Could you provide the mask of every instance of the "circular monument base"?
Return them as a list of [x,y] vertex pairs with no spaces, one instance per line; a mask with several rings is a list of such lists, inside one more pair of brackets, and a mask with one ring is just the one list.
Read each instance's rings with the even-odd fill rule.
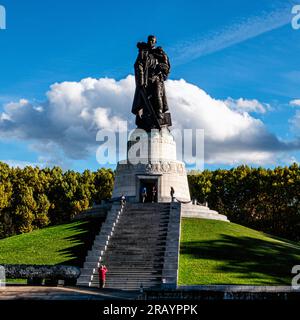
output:
[[[113,198],[117,198],[124,194],[129,201],[137,202],[141,201],[141,190],[146,187],[148,196],[149,194],[152,198],[152,188],[154,185],[157,191],[154,201],[161,202],[171,202],[170,190],[172,186],[175,191],[174,197],[181,201],[190,201],[190,195],[186,172],[184,163],[177,161],[159,161],[157,162],[153,162],[146,164],[139,164],[135,165],[119,162],[117,168],[114,188],[113,193]],[[148,197],[148,201],[152,201],[153,199]]]
[[[119,198],[123,193],[129,201],[137,202],[141,202],[141,192],[143,188],[147,188],[147,202],[171,202],[171,197],[170,192],[172,186],[175,191],[174,196],[181,201],[190,201],[190,195],[185,166],[183,162],[177,161],[176,156],[176,143],[173,136],[166,127],[161,130],[154,130],[148,133],[140,129],[135,129],[131,134],[129,138],[128,144],[127,161],[120,161],[117,166],[113,194],[113,198]],[[156,192],[153,198],[153,187],[155,187]]]

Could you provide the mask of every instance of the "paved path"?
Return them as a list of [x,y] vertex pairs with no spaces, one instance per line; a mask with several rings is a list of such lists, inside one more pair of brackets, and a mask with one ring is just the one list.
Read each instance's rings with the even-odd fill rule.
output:
[[138,298],[140,292],[106,289],[91,289],[87,288],[67,287],[57,287],[35,286],[8,286],[0,288],[0,300],[68,300],[134,300]]
[[300,293],[300,290],[296,290],[291,287],[292,286],[277,285],[271,286],[273,285],[266,285],[264,286],[258,285],[207,285],[193,285],[189,286],[178,286],[177,290],[186,291],[202,291],[225,292],[244,292],[261,293],[276,292],[274,293],[285,292],[295,292]]

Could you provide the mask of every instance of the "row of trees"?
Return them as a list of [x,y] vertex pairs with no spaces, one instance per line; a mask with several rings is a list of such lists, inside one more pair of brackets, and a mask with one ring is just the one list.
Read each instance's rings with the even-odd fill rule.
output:
[[299,241],[300,239],[300,167],[295,163],[289,167],[277,167],[273,169],[255,168],[251,168],[247,166],[242,166],[229,170],[204,171],[200,173],[196,173],[189,175],[189,183],[192,197],[198,199],[201,203],[207,201],[211,209],[215,209],[220,213],[227,215],[231,221],[276,235]]
[[0,162],[0,238],[10,236],[15,234],[29,232],[35,229],[68,221],[78,213],[92,206],[93,203],[98,203],[103,199],[111,198],[114,175],[112,170],[108,169],[100,169],[94,172],[87,170],[82,173],[71,171],[64,172],[58,167],[41,169],[37,168],[27,167],[23,169],[17,168],[11,168],[6,164]]
[[[194,172],[188,176],[192,199],[196,199],[200,202],[208,202],[210,208],[228,216],[231,221],[276,235],[299,241],[300,237],[300,168],[296,163],[288,167],[278,167],[274,169],[254,168],[242,166],[229,170],[222,170]],[[58,167],[41,169],[29,167],[23,169],[11,168],[6,164],[0,162],[0,238],[27,232],[50,225],[66,222],[79,213],[104,199],[111,198],[114,179],[114,174],[112,170],[102,168],[95,172],[87,170],[82,173],[71,171],[64,172]]]

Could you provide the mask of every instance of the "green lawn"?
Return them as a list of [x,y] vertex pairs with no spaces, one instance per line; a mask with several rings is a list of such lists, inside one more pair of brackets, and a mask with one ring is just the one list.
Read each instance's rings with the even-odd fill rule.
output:
[[42,264],[49,265],[60,264],[73,265],[81,267],[83,263],[88,250],[91,248],[95,235],[99,231],[102,221],[101,219],[92,219],[85,221],[79,221],[46,228],[34,231],[30,233],[18,235],[0,240],[0,264]]
[[300,263],[300,245],[281,239],[276,238],[233,223],[228,223],[220,221],[186,218],[182,220],[179,271],[179,285],[216,284],[282,285],[290,285],[292,277],[291,270],[293,266]]
[[[293,265],[300,264],[300,245],[270,236],[233,223],[209,220],[184,218],[182,222],[179,270],[179,285],[206,284],[246,284],[261,285],[290,284],[292,276],[291,271]],[[73,265],[81,267],[88,251],[91,247],[95,236],[99,231],[102,221],[95,219],[91,219],[87,221],[79,221],[52,227],[0,240],[0,264],[60,264]]]

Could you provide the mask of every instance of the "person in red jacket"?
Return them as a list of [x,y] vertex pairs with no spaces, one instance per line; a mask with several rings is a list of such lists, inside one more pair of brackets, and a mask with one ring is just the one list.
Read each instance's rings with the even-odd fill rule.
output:
[[105,287],[106,277],[106,273],[108,270],[105,265],[100,265],[99,269],[98,267],[99,281],[99,286],[100,288],[104,288]]

